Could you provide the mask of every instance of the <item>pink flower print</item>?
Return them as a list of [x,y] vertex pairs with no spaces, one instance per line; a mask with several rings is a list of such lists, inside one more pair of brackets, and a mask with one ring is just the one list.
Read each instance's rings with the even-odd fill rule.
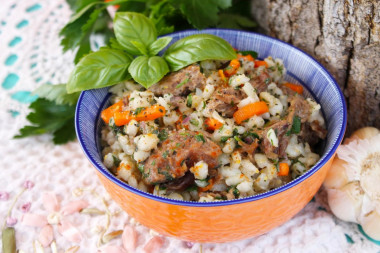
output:
[[28,180],[26,181],[25,181],[23,185],[24,187],[25,188],[29,190],[34,187],[34,183],[32,181]]
[[11,216],[7,217],[6,222],[7,226],[11,227],[12,226],[13,226],[17,223],[17,219],[13,217],[9,217]]
[[31,205],[31,204],[32,203],[28,202],[24,204],[20,207],[20,208],[22,212],[26,213],[29,212]]
[[7,201],[9,198],[9,193],[4,191],[0,191],[0,200],[2,200]]

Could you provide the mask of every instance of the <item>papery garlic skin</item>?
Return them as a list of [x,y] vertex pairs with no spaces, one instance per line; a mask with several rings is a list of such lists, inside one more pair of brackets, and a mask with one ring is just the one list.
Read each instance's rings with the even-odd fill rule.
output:
[[324,184],[328,194],[328,203],[333,213],[342,220],[361,224],[365,233],[372,238],[376,240],[380,240],[380,148],[380,130],[373,128],[366,128],[356,131],[345,143],[338,148],[337,154],[327,175]]
[[380,231],[379,227],[380,221],[380,214],[376,212],[378,211],[374,211],[361,218],[360,223],[365,233],[371,237],[376,240],[379,240],[380,236]]
[[327,188],[332,188],[339,189],[345,185],[349,182],[347,177],[346,172],[345,166],[347,166],[347,164],[344,160],[340,160],[337,156],[333,161],[330,169],[326,177],[324,182],[324,186]]
[[328,201],[331,209],[334,214],[339,218],[346,221],[353,222],[357,222],[357,218],[360,214],[363,200],[363,195],[360,190],[360,187],[357,182],[352,182],[339,189],[328,189]]
[[350,137],[345,139],[344,144],[347,144],[354,140],[358,140],[369,139],[377,135],[378,134],[380,134],[380,132],[377,128],[373,127],[365,127],[355,131]]

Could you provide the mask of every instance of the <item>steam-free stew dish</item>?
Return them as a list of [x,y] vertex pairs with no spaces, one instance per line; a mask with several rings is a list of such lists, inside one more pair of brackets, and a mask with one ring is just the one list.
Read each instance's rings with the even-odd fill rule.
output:
[[146,90],[132,81],[128,81],[111,88],[111,106],[102,111],[101,116],[105,124],[101,132],[102,150],[105,166],[120,179],[140,190],[164,197],[180,200],[208,202],[241,198],[265,192],[285,184],[309,170],[320,159],[314,148],[326,135],[325,123],[320,110],[320,105],[313,100],[303,96],[303,86],[283,81],[286,70],[281,60],[269,57],[262,61],[257,60],[249,53],[241,52],[236,59],[229,61],[203,61],[167,75],[159,82]]

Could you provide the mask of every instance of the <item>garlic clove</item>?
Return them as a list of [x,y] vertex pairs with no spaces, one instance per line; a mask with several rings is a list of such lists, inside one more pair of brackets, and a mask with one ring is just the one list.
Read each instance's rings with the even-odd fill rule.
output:
[[357,218],[360,214],[363,200],[363,192],[360,187],[359,182],[355,181],[356,182],[351,182],[342,188],[340,189],[328,189],[328,202],[331,209],[335,216],[345,221],[353,222],[357,222]]
[[345,139],[344,144],[347,144],[354,140],[363,139],[369,139],[380,133],[380,132],[377,128],[371,127],[365,127],[355,131],[350,137]]
[[361,225],[365,233],[369,236],[375,240],[380,240],[380,215],[378,212],[374,211],[364,216],[361,220]]
[[348,183],[348,179],[346,173],[346,169],[347,163],[343,160],[342,160],[337,157],[334,159],[331,167],[327,174],[326,178],[324,182],[324,187],[329,188],[339,189],[341,188]]
[[364,191],[368,194],[370,198],[374,200],[376,199],[380,200],[380,185],[379,181],[380,177],[380,152],[372,152],[362,163],[362,167],[360,183]]

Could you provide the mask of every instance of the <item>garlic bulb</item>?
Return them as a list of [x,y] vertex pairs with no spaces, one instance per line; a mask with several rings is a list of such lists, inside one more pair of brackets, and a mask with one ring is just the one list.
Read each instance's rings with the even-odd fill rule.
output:
[[380,130],[368,127],[357,131],[342,145],[337,149],[337,155],[334,160],[325,180],[324,185],[328,193],[328,203],[333,213],[342,220],[361,224],[365,232],[371,237],[376,240],[380,240]]
[[365,139],[369,139],[380,133],[380,132],[377,128],[371,127],[365,127],[355,131],[350,137],[345,139],[344,144],[347,144],[354,140],[356,140],[361,139],[359,140]]

